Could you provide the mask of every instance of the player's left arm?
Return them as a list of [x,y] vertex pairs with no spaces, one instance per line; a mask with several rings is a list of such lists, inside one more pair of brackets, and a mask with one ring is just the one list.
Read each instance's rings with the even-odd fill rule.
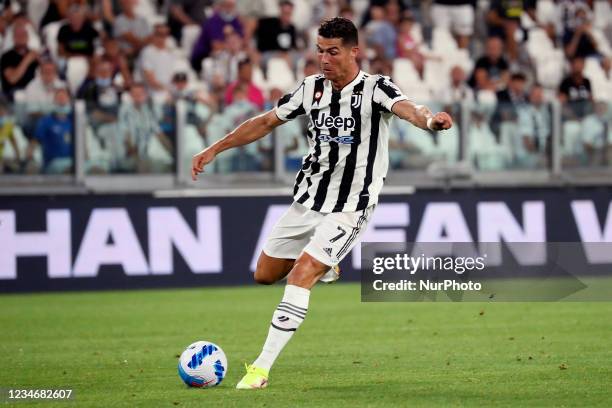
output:
[[429,108],[423,105],[418,105],[408,100],[401,100],[394,103],[391,110],[398,117],[409,122],[418,127],[425,130],[432,130],[436,131],[448,129],[452,127],[453,123],[451,116],[445,112],[441,112],[433,114]]

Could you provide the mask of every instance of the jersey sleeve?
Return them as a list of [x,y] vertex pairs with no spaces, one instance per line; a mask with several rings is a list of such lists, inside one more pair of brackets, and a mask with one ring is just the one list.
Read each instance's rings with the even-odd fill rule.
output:
[[284,121],[288,121],[306,113],[303,102],[304,102],[304,97],[305,81],[302,81],[300,85],[292,92],[283,96],[278,102],[275,111],[278,118]]
[[392,107],[396,102],[409,99],[401,92],[398,86],[391,81],[389,77],[381,77],[377,82],[374,90],[373,97],[373,102],[381,105],[390,112]]

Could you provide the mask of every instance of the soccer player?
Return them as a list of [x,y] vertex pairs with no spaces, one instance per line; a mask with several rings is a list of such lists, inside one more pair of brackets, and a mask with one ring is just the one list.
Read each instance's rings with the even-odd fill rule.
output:
[[276,108],[246,121],[220,140],[192,158],[192,176],[194,180],[218,154],[228,149],[253,142],[265,136],[278,126],[301,115],[309,115],[308,141],[310,148],[297,175],[293,191],[294,202],[273,229],[258,260],[255,276],[257,283],[271,284],[287,277],[287,283],[283,297],[273,314],[268,335],[260,355],[247,369],[247,373],[237,385],[237,389],[259,389],[267,386],[269,371],[280,353],[303,321],[308,309],[310,290],[318,280],[335,280],[338,276],[337,265],[357,243],[374,211],[388,169],[388,130],[392,114],[423,129],[438,131],[451,128],[453,119],[445,112],[433,114],[428,108],[410,102],[388,77],[367,74],[359,69],[356,58],[359,51],[357,29],[349,19],[337,17],[322,23],[318,31],[317,48],[321,74],[309,76],[291,93],[280,99]]

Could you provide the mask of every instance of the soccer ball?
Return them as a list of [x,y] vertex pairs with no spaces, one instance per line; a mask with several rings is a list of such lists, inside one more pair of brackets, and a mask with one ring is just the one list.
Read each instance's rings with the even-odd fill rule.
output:
[[188,386],[202,388],[215,386],[221,383],[227,372],[228,365],[226,355],[220,347],[213,343],[206,341],[197,341],[186,348],[181,355],[178,364],[178,372],[180,377]]

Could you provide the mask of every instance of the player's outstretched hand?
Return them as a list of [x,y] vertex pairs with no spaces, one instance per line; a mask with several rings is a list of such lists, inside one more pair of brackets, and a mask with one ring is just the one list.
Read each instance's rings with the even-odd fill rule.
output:
[[453,124],[452,118],[448,113],[444,112],[439,112],[434,115],[432,119],[432,130],[445,130],[451,128]]
[[192,178],[194,181],[197,180],[197,174],[204,172],[204,166],[213,161],[216,154],[209,148],[202,151],[194,156],[192,160]]

